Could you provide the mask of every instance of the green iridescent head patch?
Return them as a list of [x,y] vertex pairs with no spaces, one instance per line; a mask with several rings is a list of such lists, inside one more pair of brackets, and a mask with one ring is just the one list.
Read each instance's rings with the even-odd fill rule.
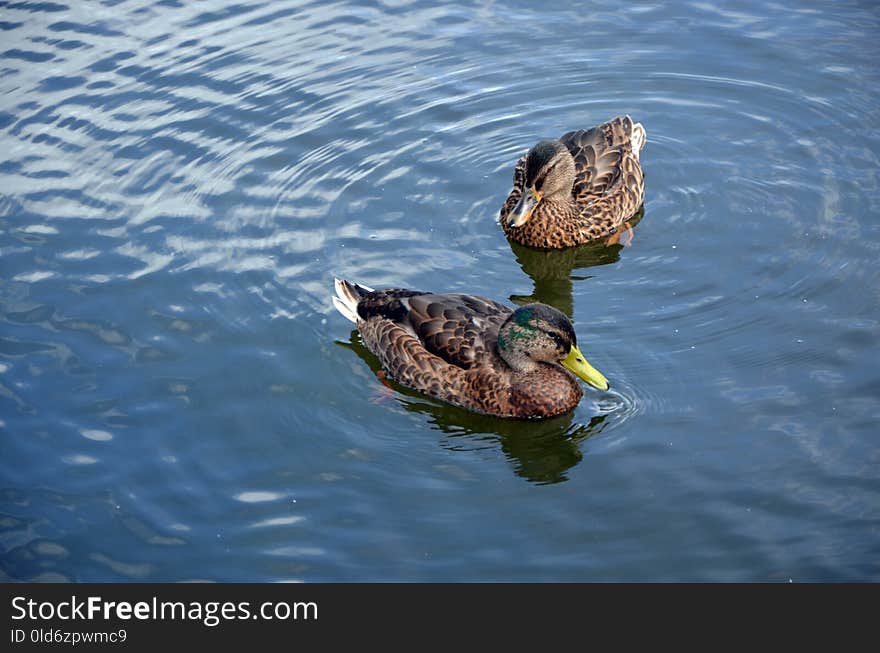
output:
[[534,312],[530,309],[524,309],[520,308],[522,309],[517,310],[514,315],[516,323],[521,326],[527,327],[531,327],[530,323],[534,317]]

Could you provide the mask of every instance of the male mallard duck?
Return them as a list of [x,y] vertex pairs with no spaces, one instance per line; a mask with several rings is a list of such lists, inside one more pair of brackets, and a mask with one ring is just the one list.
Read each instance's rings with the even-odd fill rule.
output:
[[643,175],[639,161],[639,152],[646,142],[646,130],[627,115],[590,129],[568,132],[558,140],[539,141],[516,165],[513,188],[500,211],[499,220],[506,236],[512,240],[528,246],[546,248],[562,248],[581,244],[610,234],[638,210],[644,199]]
[[608,390],[608,380],[587,362],[576,345],[576,336],[570,320],[561,312],[545,304],[533,303],[514,309],[482,297],[460,294],[433,294],[404,289],[375,290],[337,278],[333,304],[343,316],[355,323],[367,348],[377,356],[389,376],[404,385],[446,402],[481,413],[504,417],[527,418],[547,418],[571,411],[582,397],[581,389],[569,370],[595,388]]

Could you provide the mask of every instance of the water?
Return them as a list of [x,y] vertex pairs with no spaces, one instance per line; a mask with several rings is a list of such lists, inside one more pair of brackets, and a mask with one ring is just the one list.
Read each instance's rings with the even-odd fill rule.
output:
[[[872,3],[809,3],[796,8],[758,2],[621,4],[536,9],[531,3],[461,4],[386,3],[54,2],[0,3],[0,192],[0,575],[14,580],[880,580],[880,372],[880,246],[878,166],[879,11]],[[586,356],[610,379],[615,393],[589,393],[571,415],[534,425],[472,415],[379,382],[376,363],[329,301],[335,274],[365,283],[475,293],[510,302],[538,298],[572,314]],[[536,141],[628,113],[646,126],[646,205],[631,242],[541,254],[507,244],[495,221],[517,157]]]

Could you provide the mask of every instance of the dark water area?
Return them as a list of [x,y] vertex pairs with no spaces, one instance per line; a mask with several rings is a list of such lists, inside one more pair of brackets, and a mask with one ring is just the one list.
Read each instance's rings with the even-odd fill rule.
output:
[[[217,580],[222,581],[517,580],[880,581],[880,190],[878,176],[880,109],[880,11],[875,3],[572,3],[568,5],[278,2],[0,2],[0,577],[4,580]],[[368,284],[478,294],[509,303],[539,299],[571,314],[585,355],[613,384],[609,394],[589,390],[572,414],[531,424],[475,415],[382,383],[377,362],[330,302],[334,275]],[[495,221],[518,159],[534,142],[628,113],[646,126],[646,201],[629,241],[544,253],[508,244]]]

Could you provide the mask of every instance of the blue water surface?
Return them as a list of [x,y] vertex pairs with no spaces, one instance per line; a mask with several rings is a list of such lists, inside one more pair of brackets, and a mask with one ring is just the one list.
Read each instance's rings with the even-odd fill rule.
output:
[[[880,581],[880,189],[879,185],[880,11],[874,2],[669,2],[631,3],[224,2],[0,1],[0,579],[34,581],[217,580],[221,581],[522,580]],[[538,298],[572,315],[583,351],[612,382],[613,393],[588,392],[573,414],[529,424],[477,416],[380,382],[376,360],[330,303],[334,275],[368,284],[475,293],[513,304]],[[494,220],[511,184],[514,161],[534,142],[628,113],[646,126],[646,202],[627,247],[612,242],[547,254],[508,244]]]

